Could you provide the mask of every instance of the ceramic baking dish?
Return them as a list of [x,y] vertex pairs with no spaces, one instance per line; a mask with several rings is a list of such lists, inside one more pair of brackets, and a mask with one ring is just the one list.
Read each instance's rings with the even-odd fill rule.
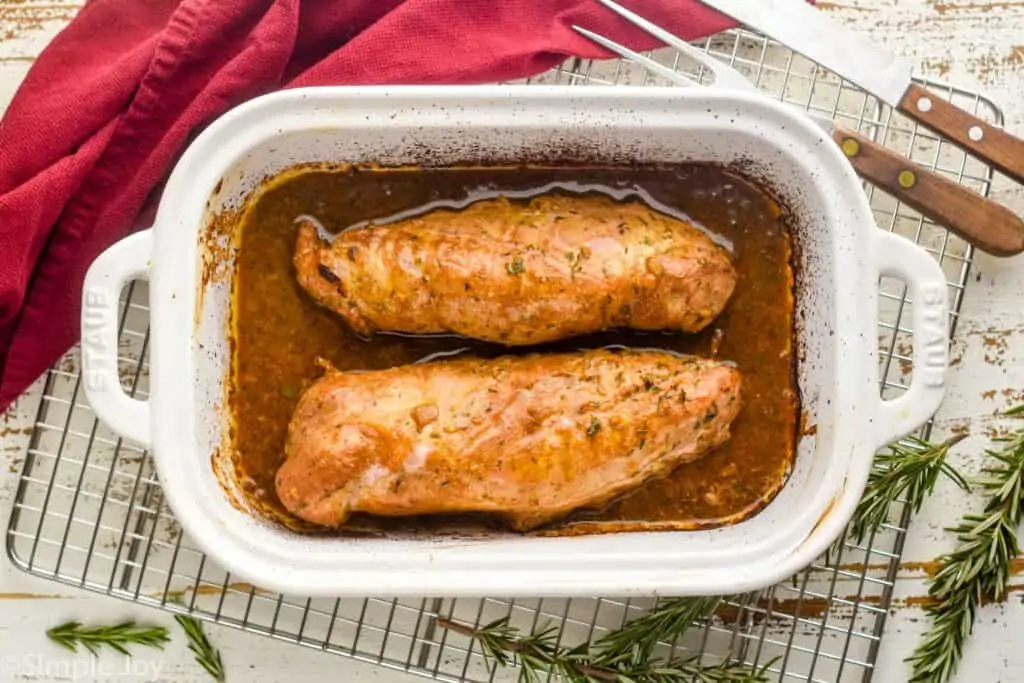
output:
[[[876,228],[860,183],[846,160],[822,130],[786,106],[756,94],[703,89],[533,86],[307,88],[281,92],[250,101],[218,119],[189,146],[169,178],[153,227],[114,244],[94,262],[85,281],[82,318],[83,368],[87,395],[98,416],[119,433],[151,448],[167,500],[184,529],[210,556],[237,575],[268,589],[314,596],[367,595],[529,596],[695,594],[735,593],[771,585],[808,565],[842,532],[863,490],[875,450],[922,425],[942,401],[947,360],[947,295],[944,275],[930,255],[909,241]],[[797,294],[799,385],[807,421],[817,427],[800,438],[793,470],[781,492],[760,513],[734,526],[699,531],[641,532],[575,537],[528,537],[498,533],[483,537],[346,538],[302,535],[281,528],[249,511],[232,483],[225,388],[231,367],[227,332],[234,253],[230,237],[211,227],[214,216],[237,208],[266,177],[303,162],[374,162],[382,164],[510,163],[547,157],[614,163],[709,162],[733,166],[770,187],[795,216],[800,261]],[[878,276],[900,277],[910,286],[915,362],[912,385],[903,396],[884,403],[879,397],[876,325]],[[125,396],[117,376],[117,302],[121,288],[133,278],[150,279],[151,314],[150,399],[144,402]]]

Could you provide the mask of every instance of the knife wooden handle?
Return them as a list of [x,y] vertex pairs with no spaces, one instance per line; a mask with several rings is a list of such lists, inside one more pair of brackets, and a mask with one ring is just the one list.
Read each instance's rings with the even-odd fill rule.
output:
[[973,115],[941,98],[915,83],[911,85],[900,102],[898,109],[919,123],[948,138],[963,149],[989,164],[1018,183],[1024,183],[1024,141],[979,119]]
[[970,189],[927,169],[855,132],[837,127],[832,136],[860,176],[867,180],[984,251],[996,256],[1011,256],[1024,251],[1024,222],[1008,209]]

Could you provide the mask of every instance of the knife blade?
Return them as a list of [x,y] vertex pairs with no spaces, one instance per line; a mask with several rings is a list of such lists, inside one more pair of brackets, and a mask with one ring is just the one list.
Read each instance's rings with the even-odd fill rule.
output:
[[960,148],[992,166],[1018,183],[1024,184],[1024,141],[962,109],[912,81],[912,66],[908,61],[890,53],[863,35],[832,19],[805,0],[700,0],[703,4],[736,21],[769,37],[841,76],[922,125],[946,137]]

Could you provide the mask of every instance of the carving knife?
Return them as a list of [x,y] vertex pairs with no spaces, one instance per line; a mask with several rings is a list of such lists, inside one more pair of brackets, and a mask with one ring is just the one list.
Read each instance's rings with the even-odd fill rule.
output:
[[989,164],[1018,183],[1024,183],[1024,140],[991,125],[913,82],[911,63],[886,51],[863,35],[830,18],[822,11],[803,0],[700,0],[703,4],[781,43],[848,80],[924,126],[946,137],[963,149]]
[[[839,146],[860,176],[952,231],[982,250],[997,256],[1014,255],[1024,251],[1024,223],[1013,212],[976,192],[914,162],[856,132],[839,126],[830,118],[805,111],[804,113],[827,132]],[[757,88],[742,75],[727,64],[718,61],[658,26],[611,0],[598,0],[602,5],[703,65],[714,74],[714,86],[751,91]],[[575,25],[575,30],[609,50],[679,85],[693,86],[696,82],[670,68],[599,35]]]

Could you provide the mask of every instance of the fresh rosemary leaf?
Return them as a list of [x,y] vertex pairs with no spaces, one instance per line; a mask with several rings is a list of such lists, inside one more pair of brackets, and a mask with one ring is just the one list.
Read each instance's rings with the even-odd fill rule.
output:
[[[1008,436],[994,439],[998,447],[985,451],[995,464],[984,469],[977,485],[987,497],[983,512],[967,514],[952,531],[959,541],[954,551],[940,559],[939,570],[929,582],[930,603],[925,609],[933,618],[932,624],[908,660],[912,667],[911,681],[945,683],[954,673],[962,655],[964,645],[972,632],[977,610],[984,600],[998,601],[1005,598],[1012,560],[1019,554],[1017,532],[1024,510],[1024,428]],[[1018,417],[1024,414],[1024,406],[1007,411],[1004,415]]]
[[139,626],[130,620],[111,626],[96,626],[88,627],[76,621],[69,621],[50,629],[46,633],[51,640],[72,652],[78,652],[78,645],[82,646],[95,656],[98,656],[101,646],[107,646],[122,654],[131,656],[127,646],[136,645],[163,649],[163,644],[169,641],[168,630],[160,626],[148,627]]
[[932,444],[913,436],[893,445],[876,456],[865,491],[855,511],[850,524],[849,537],[858,543],[879,530],[887,520],[891,505],[898,500],[904,500],[913,513],[917,513],[927,498],[931,495],[940,476],[944,476],[964,490],[970,490],[967,481],[947,460],[948,450],[963,439],[965,435],[957,435],[939,444]]
[[679,681],[698,681],[702,683],[758,683],[767,680],[766,673],[772,661],[757,669],[735,660],[725,660],[715,664],[704,664],[697,657],[664,659],[654,655],[658,642],[672,642],[696,621],[709,615],[722,599],[718,597],[669,599],[644,615],[607,634],[595,643],[584,643],[571,648],[559,644],[558,628],[547,626],[524,635],[504,618],[477,628],[444,619],[438,619],[439,626],[477,640],[490,667],[516,665],[520,666],[520,680],[526,683],[538,683],[554,675],[573,683],[675,683]]
[[598,660],[603,663],[613,663],[625,655],[633,656],[637,649],[642,658],[649,660],[659,642],[668,642],[684,632],[695,622],[712,614],[721,601],[722,597],[693,597],[671,599],[662,602],[654,609],[639,617],[628,622],[618,629],[605,635],[594,645],[600,654]]
[[175,619],[185,632],[190,649],[193,653],[197,662],[207,671],[214,680],[223,683],[225,679],[225,674],[220,653],[209,641],[205,633],[201,622],[191,615],[175,615]]

